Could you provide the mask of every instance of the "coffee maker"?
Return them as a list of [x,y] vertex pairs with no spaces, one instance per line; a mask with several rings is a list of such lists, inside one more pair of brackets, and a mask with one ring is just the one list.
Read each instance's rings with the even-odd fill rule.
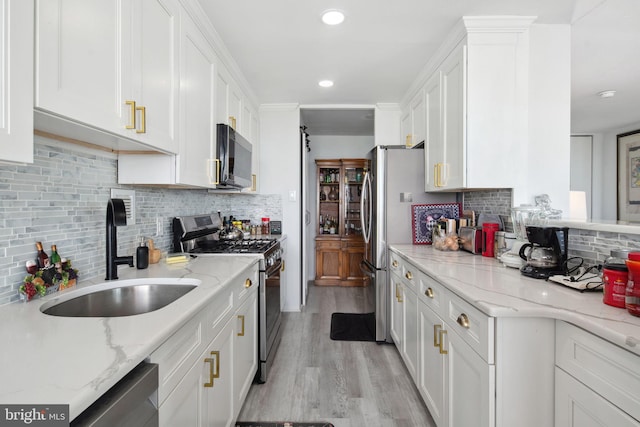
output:
[[520,257],[527,262],[520,270],[523,275],[534,278],[547,279],[553,275],[564,275],[567,273],[568,233],[568,227],[536,226],[526,226],[526,234],[529,242],[521,247],[519,253]]

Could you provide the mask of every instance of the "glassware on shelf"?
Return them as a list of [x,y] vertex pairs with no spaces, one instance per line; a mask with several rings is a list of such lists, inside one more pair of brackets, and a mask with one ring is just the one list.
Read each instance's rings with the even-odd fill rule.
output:
[[328,200],[333,201],[334,201],[338,200],[339,194],[336,188],[332,186],[331,190],[328,195]]

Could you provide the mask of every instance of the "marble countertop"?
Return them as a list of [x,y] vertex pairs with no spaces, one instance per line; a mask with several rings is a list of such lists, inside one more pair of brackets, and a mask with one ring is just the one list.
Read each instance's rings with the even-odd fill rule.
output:
[[631,316],[627,310],[606,305],[602,301],[602,292],[582,292],[553,282],[525,277],[516,269],[506,267],[496,259],[475,255],[462,251],[449,252],[439,251],[430,246],[394,244],[390,246],[422,270],[440,282],[453,292],[488,315],[496,317],[541,317],[558,319],[574,324],[640,356],[640,317]]
[[142,278],[200,279],[201,284],[181,298],[157,311],[134,316],[106,318],[73,318],[49,316],[40,312],[40,306],[57,298],[81,292],[86,288],[105,282],[101,280],[80,282],[76,287],[26,303],[17,303],[0,307],[0,340],[2,347],[0,354],[0,403],[5,404],[70,404],[70,419],[75,417],[148,356],[187,321],[208,304],[224,286],[248,267],[258,262],[259,256],[200,256],[180,264],[166,264],[164,259],[144,270],[120,266],[118,272],[119,280]]

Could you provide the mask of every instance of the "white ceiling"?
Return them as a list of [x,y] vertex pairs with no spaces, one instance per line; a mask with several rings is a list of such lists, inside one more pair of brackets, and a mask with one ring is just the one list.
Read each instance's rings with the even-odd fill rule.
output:
[[[397,0],[392,3],[380,0],[321,0],[313,2],[294,0],[243,0],[239,1],[199,0],[261,104],[294,102],[303,105],[372,105],[379,102],[400,102],[413,81],[454,25],[465,15],[537,15],[537,23],[572,23],[572,132],[590,132],[640,121],[638,103],[640,92],[640,0],[458,0],[446,2],[439,0]],[[312,134],[361,134],[363,128],[372,133],[371,120],[360,110],[355,112],[314,109],[303,113],[303,119]],[[321,12],[332,8],[343,10],[346,15],[345,23],[335,27],[327,26],[320,21]],[[617,97],[603,100],[596,96],[599,91],[617,89]],[[335,80],[335,85],[328,89],[319,88],[317,82],[323,79]]]

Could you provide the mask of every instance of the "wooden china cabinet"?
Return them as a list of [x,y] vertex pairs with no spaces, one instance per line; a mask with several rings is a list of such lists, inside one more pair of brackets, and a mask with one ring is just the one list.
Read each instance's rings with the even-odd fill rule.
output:
[[366,286],[368,278],[361,271],[360,264],[364,256],[364,243],[362,234],[360,212],[360,200],[364,175],[368,168],[368,159],[331,159],[329,160],[316,160],[316,202],[317,210],[315,219],[316,237],[316,285],[345,286]]

